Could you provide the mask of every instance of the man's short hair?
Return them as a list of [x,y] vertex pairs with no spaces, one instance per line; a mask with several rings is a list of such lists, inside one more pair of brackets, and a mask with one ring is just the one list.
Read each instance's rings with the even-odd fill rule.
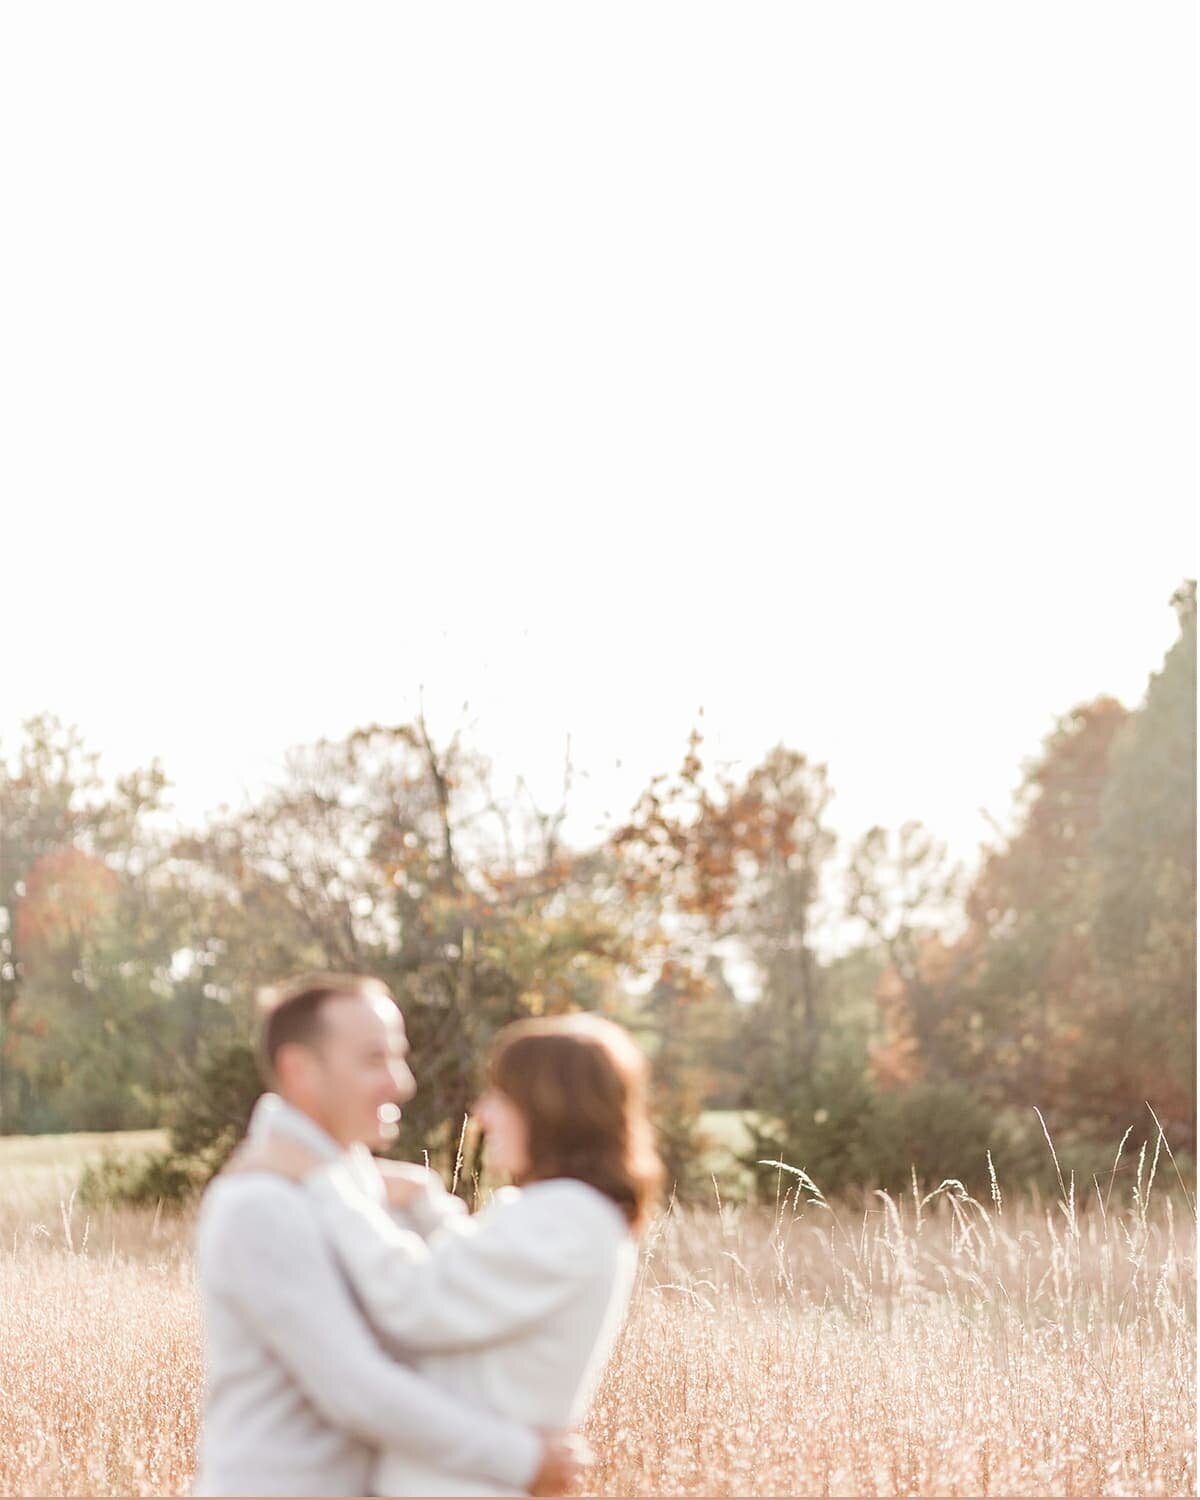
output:
[[385,999],[395,1003],[394,995],[383,981],[371,976],[328,972],[307,973],[260,990],[257,999],[261,1017],[258,1053],[259,1066],[269,1084],[276,1080],[276,1061],[280,1050],[288,1044],[315,1045],[321,1036],[323,1025],[322,1010],[326,1003],[337,998]]

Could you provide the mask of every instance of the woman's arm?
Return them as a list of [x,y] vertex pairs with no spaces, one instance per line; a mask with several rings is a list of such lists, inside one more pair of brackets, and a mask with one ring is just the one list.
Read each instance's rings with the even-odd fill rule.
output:
[[342,1167],[332,1166],[308,1175],[304,1185],[318,1211],[320,1221],[351,1284],[378,1330],[409,1351],[450,1352],[494,1344],[548,1317],[569,1298],[581,1275],[587,1274],[603,1236],[590,1233],[578,1213],[574,1193],[565,1213],[559,1195],[544,1192],[499,1205],[475,1219],[450,1220],[426,1242],[397,1226],[387,1213],[357,1190]]
[[449,1221],[465,1217],[466,1205],[462,1200],[447,1191],[440,1177],[428,1169],[406,1163],[378,1160],[374,1163],[384,1179],[387,1205],[402,1227],[413,1230],[425,1240]]

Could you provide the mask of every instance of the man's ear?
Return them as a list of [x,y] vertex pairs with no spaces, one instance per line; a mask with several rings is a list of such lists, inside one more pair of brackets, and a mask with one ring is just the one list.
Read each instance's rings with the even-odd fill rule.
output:
[[314,1060],[311,1049],[299,1043],[286,1043],[278,1049],[274,1061],[274,1071],[277,1090],[282,1094],[305,1093],[309,1084]]

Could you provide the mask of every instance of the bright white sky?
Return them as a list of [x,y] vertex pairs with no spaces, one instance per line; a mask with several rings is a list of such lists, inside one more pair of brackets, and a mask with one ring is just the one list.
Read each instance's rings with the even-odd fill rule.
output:
[[161,755],[187,818],[260,787],[293,743],[415,713],[419,684],[436,734],[466,723],[507,782],[523,771],[544,802],[555,799],[568,732],[580,772],[570,826],[579,840],[624,812],[653,772],[675,768],[701,704],[713,756],[745,766],[780,739],[829,763],[842,830],[918,817],[969,856],[1057,714],[1103,690],[1135,703],[1176,632],[1168,596],[1194,570],[1194,43],[1191,5],[886,3],[324,4],[12,5],[0,10],[0,420],[3,424],[0,746],[43,707],[78,723],[114,770]]

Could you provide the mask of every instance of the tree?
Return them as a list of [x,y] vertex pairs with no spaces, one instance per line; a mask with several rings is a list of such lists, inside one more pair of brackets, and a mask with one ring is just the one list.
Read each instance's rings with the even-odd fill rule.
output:
[[[825,768],[779,746],[741,782],[706,776],[700,753],[703,738],[694,730],[677,776],[656,778],[612,842],[622,862],[624,887],[647,936],[641,950],[655,977],[645,1010],[656,1035],[659,1124],[676,1177],[686,1181],[682,1163],[696,1154],[698,1113],[717,1094],[719,1074],[713,1068],[712,1032],[735,1037],[743,1079],[740,1102],[782,1120],[813,1070],[824,1024],[823,974],[815,952],[823,873],[836,843],[824,820],[831,795]],[[732,941],[762,975],[760,999],[741,1007],[724,980],[717,951]],[[714,1027],[713,1007],[723,1005],[731,1025]]]
[[[444,1163],[452,1159],[462,1123],[482,1081],[480,1068],[496,1029],[523,1016],[613,1005],[616,971],[626,961],[628,945],[610,911],[611,880],[603,857],[571,855],[553,838],[554,818],[540,820],[538,837],[514,847],[512,824],[499,826],[486,762],[464,750],[457,738],[439,748],[420,719],[414,725],[370,726],[338,742],[322,741],[290,756],[285,780],[252,807],[176,848],[193,884],[219,897],[208,909],[244,1037],[236,1075],[254,1083],[245,1060],[253,1026],[255,989],[281,975],[311,968],[371,972],[389,983],[404,1009],[418,1074],[418,1094],[406,1108],[400,1146],[412,1155],[428,1149]],[[208,1122],[199,1133],[212,1143],[229,1140],[252,1101],[232,1094],[224,1118],[211,1118],[201,1074],[181,1124],[182,1139],[201,1115]]]
[[[1110,698],[1099,698],[1064,715],[1024,777],[1011,833],[987,854],[966,896],[964,931],[950,943],[928,932],[887,944],[891,962],[878,991],[890,1034],[875,1059],[877,1079],[895,1085],[923,1078],[933,1085],[967,1079],[986,1102],[1031,1113],[1036,1105],[1057,1129],[1096,1139],[1117,1136],[1151,1104],[1178,1145],[1194,1149],[1196,720],[1195,589],[1187,584],[1175,597],[1181,633],[1135,714]],[[874,896],[860,874],[856,910],[885,939],[886,926],[870,916]]]
[[124,1025],[129,1018],[122,998],[135,978],[150,979],[147,969],[170,961],[156,942],[151,953],[134,941],[127,920],[152,883],[158,845],[148,821],[160,808],[166,782],[157,764],[105,786],[77,731],[48,715],[29,720],[14,759],[0,765],[0,1130],[76,1122],[58,1095],[68,1074],[97,1121],[124,1124],[145,1114],[133,1091],[155,1092],[147,1040],[161,1033]]
[[846,884],[846,914],[861,924],[869,945],[886,956],[888,969],[878,977],[877,1000],[892,1014],[889,1040],[874,1043],[873,1064],[876,1080],[884,1086],[911,1081],[922,1075],[935,1051],[937,1034],[942,1024],[947,984],[935,982],[944,948],[940,932],[952,912],[959,890],[960,872],[950,864],[946,850],[919,822],[909,821],[893,836],[877,826],[867,831],[851,851]]
[[1124,727],[1113,746],[1111,772],[1101,797],[1087,915],[1089,937],[1103,981],[1095,1021],[1071,1075],[1072,1091],[1095,1121],[1115,1126],[1151,1101],[1175,1140],[1195,1150],[1196,846],[1196,585],[1186,582],[1172,599],[1181,631],[1158,673],[1151,678],[1143,705]]
[[737,930],[762,975],[761,996],[747,1016],[747,1033],[756,1062],[753,1105],[771,1112],[787,1111],[792,1094],[812,1076],[828,1020],[825,975],[816,950],[825,872],[837,843],[825,820],[832,794],[825,767],[808,761],[802,754],[778,747],[751,773],[735,802],[743,846],[741,889],[733,909]]
[[[888,1044],[879,1055],[880,1077],[896,1083],[921,1078],[935,1084],[970,1080],[977,1094],[994,1105],[1015,1105],[1070,1117],[1067,1075],[1070,1055],[1080,1044],[1082,1020],[1096,1004],[1096,975],[1080,913],[1113,743],[1128,713],[1112,699],[1099,699],[1064,716],[1048,739],[1041,756],[1026,769],[1012,834],[988,853],[965,898],[965,930],[954,941],[902,919],[888,945],[891,964],[881,983],[880,998],[890,1023]],[[926,874],[912,889],[939,891],[936,853],[925,855]]]

